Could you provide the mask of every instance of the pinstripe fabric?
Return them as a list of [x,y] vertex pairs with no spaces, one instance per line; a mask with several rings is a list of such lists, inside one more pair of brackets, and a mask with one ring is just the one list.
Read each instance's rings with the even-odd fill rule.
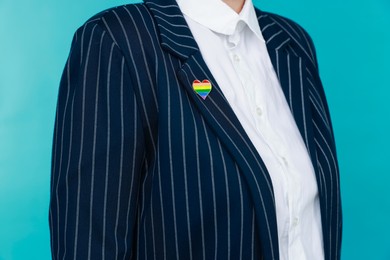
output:
[[[70,54],[60,85],[54,137],[52,165],[50,216],[52,259],[279,259],[275,207],[271,180],[263,163],[207,67],[176,3],[172,0],[148,0],[144,3],[122,6],[105,11],[88,20],[75,34]],[[257,10],[258,18],[272,61],[293,114],[310,154],[316,173],[320,196],[325,255],[326,259],[339,259],[341,240],[341,212],[338,169],[331,123],[323,89],[319,78],[314,48],[308,35],[295,23],[284,18]],[[208,79],[214,88],[205,101],[192,90],[192,81]]]

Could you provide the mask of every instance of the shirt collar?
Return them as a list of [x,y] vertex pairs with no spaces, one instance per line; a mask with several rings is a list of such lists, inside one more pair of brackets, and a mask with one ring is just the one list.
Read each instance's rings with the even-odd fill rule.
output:
[[217,33],[228,35],[233,35],[239,22],[240,21],[244,22],[259,39],[263,39],[258,22],[252,0],[246,0],[240,13],[238,14],[225,3],[221,0],[176,0],[183,14],[184,14],[196,22]]

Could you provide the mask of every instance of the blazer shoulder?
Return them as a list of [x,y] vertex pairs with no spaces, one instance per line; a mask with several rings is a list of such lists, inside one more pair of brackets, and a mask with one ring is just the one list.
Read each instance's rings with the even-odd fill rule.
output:
[[265,12],[263,11],[257,10],[260,14],[258,17],[259,20],[264,18],[268,18],[273,23],[277,24],[281,30],[288,34],[293,41],[302,48],[306,50],[306,52],[310,54],[317,67],[317,60],[315,48],[312,38],[305,28],[295,21],[291,19],[281,15],[269,12]]
[[145,15],[144,14],[144,13],[149,11],[146,10],[146,5],[141,2],[139,3],[127,4],[113,7],[102,11],[94,15],[87,20],[86,23],[93,21],[105,21],[105,23],[109,24],[109,25],[119,19],[123,19],[127,16]]
[[92,16],[77,30],[76,34],[80,32],[85,30],[85,28],[90,28],[96,26],[100,27],[100,30],[108,34],[115,44],[120,48],[125,45],[129,38],[133,38],[136,33],[140,31],[141,23],[146,25],[143,27],[149,26],[152,22],[151,16],[149,11],[144,3],[136,3],[130,4],[122,5],[110,8],[102,11]]

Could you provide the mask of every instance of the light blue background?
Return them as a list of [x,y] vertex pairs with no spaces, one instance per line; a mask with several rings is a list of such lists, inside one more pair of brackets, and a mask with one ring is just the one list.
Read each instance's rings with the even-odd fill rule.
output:
[[[338,155],[340,163],[344,220],[344,230],[342,260],[370,259],[377,260],[390,260],[390,188],[390,137],[390,0],[378,0],[313,1],[305,0],[284,1],[280,0],[266,1],[254,0],[255,4],[262,9],[282,14],[295,20],[305,27],[312,36],[316,44],[322,77],[331,110],[338,147]],[[50,259],[48,217],[51,145],[58,85],[68,53],[73,32],[90,16],[108,7],[126,3],[126,1],[111,1],[73,0],[61,1],[39,0],[0,0],[0,259]]]

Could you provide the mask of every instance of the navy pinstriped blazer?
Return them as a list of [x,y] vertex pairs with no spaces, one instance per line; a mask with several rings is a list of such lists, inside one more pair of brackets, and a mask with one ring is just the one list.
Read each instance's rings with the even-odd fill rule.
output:
[[[60,86],[53,147],[50,215],[52,259],[191,259],[279,259],[276,216],[272,183],[264,163],[246,134],[206,65],[179,8],[174,0],[146,0],[142,3],[117,7],[98,14],[89,20],[76,32]],[[326,260],[340,259],[341,231],[342,225],[338,168],[333,134],[327,104],[319,76],[314,48],[310,38],[302,28],[288,19],[256,9],[260,26],[273,64],[314,166],[319,190],[325,255]],[[192,81],[209,79],[214,88],[205,101],[192,90]]]

